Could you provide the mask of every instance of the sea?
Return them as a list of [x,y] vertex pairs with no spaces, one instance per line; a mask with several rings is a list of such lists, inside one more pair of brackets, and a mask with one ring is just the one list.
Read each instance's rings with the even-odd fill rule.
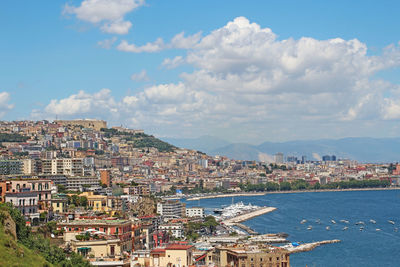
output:
[[[225,198],[205,199],[193,201],[184,201],[188,207],[200,206],[205,208],[206,213],[212,214],[214,208],[220,208],[241,201],[246,204],[277,207],[275,211],[251,219],[242,223],[261,233],[275,233],[284,232],[288,234],[288,241],[305,243],[325,240],[340,239],[341,243],[328,244],[318,247],[311,251],[291,254],[290,258],[291,266],[297,267],[310,266],[326,267],[333,266],[400,266],[400,194],[400,190],[372,190],[370,191],[350,191],[268,194],[261,196],[229,197]],[[365,222],[364,230],[360,231],[360,225],[355,224],[361,221]],[[308,220],[303,224],[299,223],[303,220]],[[311,225],[313,230],[306,230]],[[395,221],[394,225],[387,221]],[[331,230],[325,230],[328,225]],[[350,223],[339,222],[345,220]],[[369,221],[374,220],[376,224]],[[342,229],[347,226],[347,230]],[[399,231],[395,231],[398,226]]]

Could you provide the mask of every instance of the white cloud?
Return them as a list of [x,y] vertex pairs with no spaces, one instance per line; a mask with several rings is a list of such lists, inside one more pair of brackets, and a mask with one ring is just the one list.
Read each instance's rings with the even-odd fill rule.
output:
[[117,47],[118,50],[126,52],[141,53],[145,52],[150,53],[158,52],[167,49],[190,49],[195,47],[198,43],[201,37],[201,32],[185,37],[183,31],[173,37],[170,42],[166,44],[162,38],[158,38],[155,42],[149,42],[144,45],[140,46],[133,44],[129,44],[126,40],[122,40],[120,44]]
[[132,25],[132,23],[128,21],[118,20],[119,21],[114,21],[109,23],[105,23],[101,28],[102,31],[108,33],[123,34],[127,34]]
[[98,92],[91,94],[84,91],[80,91],[76,94],[74,94],[66,98],[59,100],[55,99],[51,100],[49,104],[45,107],[44,111],[48,114],[53,114],[58,115],[61,117],[65,116],[68,117],[72,116],[95,115],[97,116],[112,113],[118,113],[118,107],[116,103],[111,95],[111,91],[108,89],[103,89]]
[[129,30],[132,25],[130,21],[125,21],[124,18],[126,14],[143,5],[144,5],[145,1],[143,0],[85,0],[78,6],[73,6],[66,4],[63,11],[64,14],[74,14],[78,19],[95,24],[102,24],[101,30],[108,33],[121,34],[126,34]]
[[196,34],[185,37],[184,34],[184,32],[182,32],[176,35],[172,38],[170,43],[170,47],[174,49],[192,49],[197,45],[200,40],[201,36],[201,32],[196,33]]
[[176,56],[176,57],[172,59],[168,58],[165,58],[162,63],[162,66],[166,67],[168,69],[173,69],[185,63],[185,59],[181,56]]
[[[162,64],[169,69],[184,63],[191,65],[195,71],[180,74],[180,82],[154,85],[116,101],[111,106],[118,111],[119,119],[136,126],[155,131],[164,135],[193,135],[210,134],[210,131],[223,132],[229,137],[246,139],[250,136],[262,140],[334,137],[353,135],[362,135],[371,130],[376,132],[383,119],[389,120],[400,119],[400,87],[374,77],[381,70],[400,66],[400,54],[398,46],[388,46],[381,55],[368,56],[366,44],[356,39],[346,40],[338,38],[326,40],[307,38],[279,40],[272,30],[250,22],[245,17],[239,17],[203,37],[199,34],[186,37],[181,33],[172,38],[167,44],[162,39],[140,46],[123,41],[117,46],[119,50],[137,53],[144,52],[158,52],[164,49],[178,48],[187,50],[186,55],[164,60]],[[72,100],[79,99],[76,95],[62,100],[53,100],[46,109],[69,112],[95,109],[85,93],[81,93],[86,101],[80,100],[79,108],[75,108]],[[57,106],[69,106],[65,110]]]
[[4,116],[6,113],[12,109],[13,109],[14,105],[9,103],[10,101],[10,94],[7,92],[0,92],[0,118]]
[[151,53],[158,52],[162,50],[164,46],[164,41],[160,38],[158,38],[155,42],[151,43],[148,43],[142,46],[137,46],[133,44],[129,44],[127,41],[123,40],[117,47],[118,50],[126,52],[139,53],[146,52]]
[[141,81],[149,81],[149,77],[148,76],[146,70],[142,70],[141,72],[132,74],[131,76],[131,80],[140,82]]
[[104,41],[99,41],[97,44],[101,47],[105,49],[110,49],[117,40],[117,37],[111,37],[113,38],[102,40]]

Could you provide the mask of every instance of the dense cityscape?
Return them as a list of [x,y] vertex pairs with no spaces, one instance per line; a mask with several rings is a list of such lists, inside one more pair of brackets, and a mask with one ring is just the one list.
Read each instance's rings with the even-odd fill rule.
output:
[[[288,243],[284,233],[260,234],[240,223],[251,218],[275,211],[274,207],[261,207],[236,203],[228,207],[210,213],[200,206],[187,207],[183,199],[194,201],[202,199],[241,196],[254,196],[278,192],[292,192],[330,190],[361,190],[373,188],[395,189],[399,183],[400,165],[359,163],[350,159],[338,159],[333,155],[326,155],[319,161],[276,153],[273,162],[241,161],[222,156],[210,156],[201,152],[173,146],[158,139],[142,130],[117,127],[108,128],[106,121],[83,119],[79,120],[33,121],[1,121],[0,126],[1,155],[0,174],[2,236],[10,235],[8,243],[3,245],[5,249],[14,248],[7,257],[29,254],[25,249],[39,252],[36,256],[39,265],[84,266],[91,264],[95,266],[240,266],[277,266],[286,267],[290,265],[289,254],[309,250],[321,243],[288,246],[276,245]],[[340,242],[331,239],[328,243]],[[26,248],[22,249],[19,244],[23,244]]]

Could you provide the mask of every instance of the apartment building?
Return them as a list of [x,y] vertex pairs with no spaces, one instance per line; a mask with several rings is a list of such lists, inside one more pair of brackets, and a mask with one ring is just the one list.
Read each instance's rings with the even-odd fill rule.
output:
[[222,246],[216,247],[213,256],[213,261],[217,267],[223,267],[234,266],[241,267],[290,267],[289,252],[282,248],[265,245],[258,245],[238,244],[228,246]]
[[193,207],[189,208],[186,208],[186,217],[202,217],[200,218],[204,217],[204,208],[200,207]]
[[47,175],[57,175],[78,176],[83,176],[84,174],[84,170],[83,159],[81,158],[59,158],[55,159],[46,159],[42,160],[42,174]]
[[78,220],[67,222],[62,222],[57,224],[57,229],[59,230],[64,229],[64,242],[69,243],[73,240],[75,240],[75,236],[83,232],[96,230],[103,233],[106,235],[119,239],[119,243],[122,251],[131,252],[132,248],[132,222],[129,220],[100,220]]
[[185,216],[185,204],[177,200],[176,201],[170,200],[169,201],[159,202],[157,204],[157,213],[165,218],[180,218]]

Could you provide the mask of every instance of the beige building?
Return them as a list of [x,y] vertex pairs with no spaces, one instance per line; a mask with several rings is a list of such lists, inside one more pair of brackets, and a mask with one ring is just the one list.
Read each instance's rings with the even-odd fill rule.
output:
[[87,119],[83,119],[79,120],[55,120],[54,122],[65,127],[68,126],[81,126],[85,128],[90,128],[100,131],[101,128],[107,128],[107,122],[103,120]]
[[122,256],[121,243],[120,239],[113,238],[111,239],[94,239],[85,241],[71,240],[71,247],[73,251],[85,257],[104,258],[109,258],[120,257]]
[[83,171],[83,159],[81,158],[60,158],[58,159],[46,159],[42,160],[42,173],[48,175],[57,175],[59,174],[71,176],[83,176],[84,172]]
[[217,267],[223,267],[234,266],[237,267],[290,267],[289,254],[287,250],[280,248],[271,246],[259,245],[249,245],[241,244],[243,245],[238,245],[222,247],[217,247],[213,255],[213,261]]
[[192,256],[193,246],[185,244],[168,244],[166,247],[153,249],[150,254],[150,266],[159,267],[174,267],[172,266],[181,267],[187,267],[193,264],[192,260]]

